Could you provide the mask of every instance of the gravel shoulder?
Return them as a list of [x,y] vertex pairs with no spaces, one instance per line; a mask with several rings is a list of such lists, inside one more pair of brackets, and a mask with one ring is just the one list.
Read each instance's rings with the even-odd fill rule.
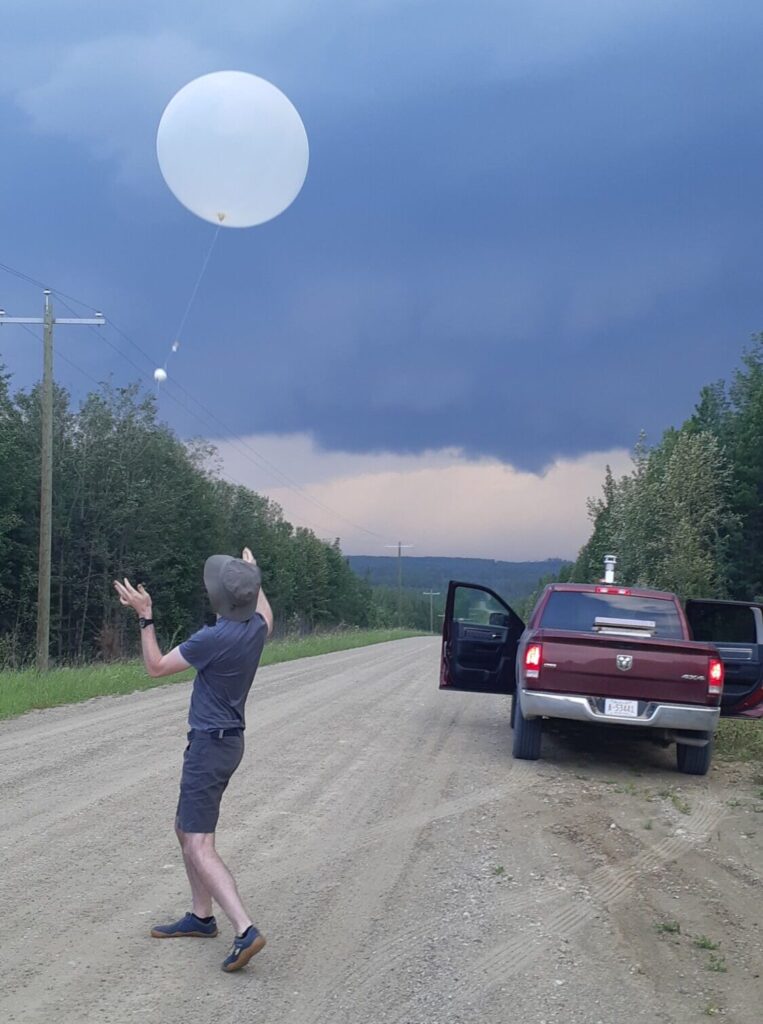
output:
[[719,764],[705,780],[676,774],[671,751],[571,730],[546,736],[543,762],[513,762],[506,699],[437,692],[438,641],[418,638],[274,666],[258,673],[248,707],[247,753],[224,799],[218,844],[270,945],[244,972],[229,976],[219,971],[231,928],[214,941],[158,942],[147,937],[150,925],[187,909],[186,883],[172,828],[190,687],[183,684],[31,714],[0,724],[0,891],[5,919],[0,949],[0,1020],[19,1023],[163,1021],[256,1019],[264,1024],[506,1024],[621,1024],[658,1021],[682,1024],[713,1016],[737,1024],[760,1024],[763,995],[763,917],[760,898],[763,863],[763,779],[750,767]]

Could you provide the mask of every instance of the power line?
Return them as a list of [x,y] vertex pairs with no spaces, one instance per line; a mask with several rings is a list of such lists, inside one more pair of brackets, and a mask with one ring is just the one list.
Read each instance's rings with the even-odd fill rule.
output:
[[[378,540],[385,540],[384,536],[356,522],[310,493],[296,481],[277,467],[243,437],[237,434],[221,419],[204,405],[178,381],[172,380],[173,386],[195,405],[206,418],[209,423],[213,423],[224,431],[225,436],[247,451],[242,453],[257,468],[266,471],[280,483],[324,513],[330,515],[351,527],[356,531]],[[156,362],[139,344],[109,318],[105,321],[117,334],[131,345],[152,365]],[[109,340],[104,333],[93,329],[98,338],[119,355],[143,377],[145,371]],[[91,305],[58,289],[49,289],[70,312],[75,313],[68,304],[67,300],[90,310],[96,310]],[[45,288],[44,283],[1,261],[0,269],[24,281]],[[182,409],[182,403],[168,391],[168,396]],[[85,371],[75,367],[86,376]],[[249,452],[253,459],[245,453]]]
[[[235,431],[202,403],[177,380],[172,379],[172,385],[206,415],[207,419],[223,430],[228,439],[232,438],[253,455],[257,462],[253,463],[257,468],[264,469],[286,486],[322,510],[341,519],[358,530],[377,539],[386,539],[381,535],[350,520],[336,509],[330,506],[306,492],[302,486],[277,467],[243,437],[235,433]],[[107,322],[118,334],[135,347],[148,359],[147,354],[123,331],[107,317]]]
[[[66,363],[85,377],[97,387],[100,387],[102,382],[99,381],[61,352],[57,352],[57,358]],[[36,332],[26,325],[17,325],[37,340],[42,346],[43,342],[43,338],[39,336]]]
[[100,312],[96,307],[85,302],[57,289],[50,287],[49,284],[34,278],[21,271],[6,264],[0,261],[0,269],[13,276],[28,283],[48,291],[60,298],[74,302],[92,312]]
[[[102,386],[103,382],[98,380],[72,360],[59,351],[56,356],[86,378],[98,388]],[[307,517],[301,516],[303,523],[317,535],[324,535],[333,532],[325,525],[318,525]],[[218,475],[235,486],[251,490],[249,486],[221,470]],[[42,347],[44,339],[31,328],[23,324],[16,324],[23,330],[36,340]],[[174,396],[170,396],[175,402],[179,402]]]
[[[385,540],[384,536],[355,522],[336,509],[307,492],[301,485],[277,467],[243,437],[237,434],[222,420],[182,385],[177,380],[171,379],[172,385],[197,407],[209,422],[213,423],[224,431],[226,439],[234,441],[246,451],[242,452],[256,468],[263,469],[283,485],[322,511],[349,525],[355,530],[378,540]],[[106,323],[115,330],[117,334],[139,351],[149,363],[153,363],[151,357],[128,335],[106,316]],[[144,371],[108,340],[102,332],[95,331],[95,333],[143,375]],[[168,391],[168,396],[182,409],[182,403]],[[70,309],[65,301],[61,300],[63,305]],[[248,457],[246,452],[250,452],[254,459]]]
[[[59,351],[56,357],[67,364],[87,379],[99,389],[104,382],[99,381],[75,362]],[[305,517],[301,517],[304,523],[317,535],[333,532],[324,525],[320,526]],[[219,476],[235,486],[250,490],[251,488],[240,480],[233,477],[225,471],[220,471]],[[36,340],[42,347],[44,339],[27,325],[16,324],[23,330]]]
[[[180,390],[190,398],[198,407],[203,415],[210,421],[216,421],[225,429],[225,425],[199,402],[177,382],[173,381],[173,386]],[[101,331],[96,332],[100,340],[102,340],[114,351],[123,358],[142,375],[144,371],[108,339]],[[231,433],[229,440],[244,446],[244,450],[238,449],[241,454],[256,468],[260,469],[265,468],[257,464],[247,453],[246,448],[252,448],[244,440],[236,435]],[[183,411],[183,404],[171,391],[167,391],[167,397]],[[298,495],[308,501],[311,496],[305,492],[298,490]],[[138,350],[142,352],[137,343],[133,343]],[[254,454],[258,454],[255,449],[251,449]],[[61,302],[68,309],[66,302]],[[237,484],[240,486],[247,486],[243,484]],[[149,360],[151,359],[144,353]],[[264,457],[261,457],[265,462]]]
[[[181,384],[173,379],[171,384],[195,405],[208,422],[223,430],[227,440],[237,445],[240,453],[257,469],[264,470],[302,499],[321,511],[349,525],[356,531],[383,542],[384,537],[376,531],[360,524],[349,518],[341,512],[307,492],[304,487],[282,470],[275,466],[242,436],[235,432]],[[113,343],[104,333],[91,329],[98,339],[106,344],[119,355],[142,377],[145,372],[130,357]],[[107,316],[107,324],[137,351],[153,366],[155,359]],[[74,313],[67,299],[89,309],[94,308],[81,300],[52,289],[61,304]],[[0,268],[34,285],[42,284],[26,274],[0,262]],[[182,402],[170,391],[166,394],[182,410]],[[75,368],[87,376],[81,368]]]

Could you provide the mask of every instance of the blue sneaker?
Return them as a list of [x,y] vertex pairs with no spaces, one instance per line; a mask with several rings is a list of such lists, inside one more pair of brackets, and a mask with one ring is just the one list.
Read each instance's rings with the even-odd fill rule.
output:
[[194,937],[216,937],[218,933],[217,924],[213,916],[209,922],[204,921],[190,912],[178,921],[170,924],[153,926],[150,933],[152,937],[159,938]]
[[265,936],[261,934],[255,926],[251,925],[242,936],[236,936],[229,954],[222,963],[222,970],[226,972],[232,972],[240,969],[246,965],[250,959],[264,947],[266,943]]

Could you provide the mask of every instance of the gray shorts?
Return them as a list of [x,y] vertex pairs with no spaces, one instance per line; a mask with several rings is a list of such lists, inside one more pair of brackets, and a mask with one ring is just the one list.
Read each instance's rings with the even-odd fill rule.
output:
[[216,831],[222,796],[244,753],[244,736],[243,731],[221,737],[216,733],[191,730],[188,734],[188,743],[184,755],[176,822],[178,829],[188,833],[212,833]]

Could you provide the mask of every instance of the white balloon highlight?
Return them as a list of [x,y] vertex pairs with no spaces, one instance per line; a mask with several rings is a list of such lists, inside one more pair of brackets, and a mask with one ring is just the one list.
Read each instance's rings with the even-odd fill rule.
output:
[[167,379],[167,372],[162,368],[156,368],[154,372],[154,378],[157,383],[164,383]]
[[157,137],[157,155],[163,177],[176,198],[192,212],[207,221],[227,227],[251,227],[269,221],[285,210],[299,194],[307,173],[310,152],[306,132],[298,112],[286,96],[268,81],[245,72],[225,71],[198,77],[180,90],[167,105],[160,122]]

